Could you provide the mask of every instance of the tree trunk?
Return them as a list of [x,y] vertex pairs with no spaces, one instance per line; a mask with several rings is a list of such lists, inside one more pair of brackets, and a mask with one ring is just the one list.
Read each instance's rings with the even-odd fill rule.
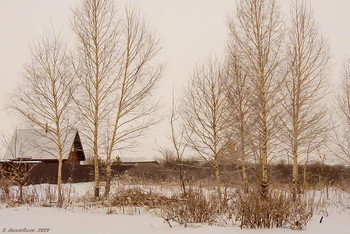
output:
[[59,160],[58,170],[58,174],[57,187],[58,203],[58,207],[62,207],[63,204],[61,184],[62,178],[62,159]]
[[100,196],[99,187],[99,167],[98,154],[97,137],[97,126],[95,126],[94,139],[94,173],[95,177],[94,190],[94,197],[97,198]]
[[216,178],[217,192],[219,197],[221,197],[221,187],[220,172],[218,163],[218,159],[216,159],[215,162],[215,172]]
[[[61,183],[62,185],[62,171],[63,157],[63,153],[61,139],[58,119],[56,122],[56,134],[58,146],[58,152],[59,156],[58,161],[59,161],[58,165],[58,169],[57,186],[57,191],[58,203],[58,207],[62,207],[63,203],[62,194]],[[55,105],[57,106],[56,102]],[[57,110],[56,113],[57,115]]]
[[303,176],[303,191],[305,191],[307,183],[306,179],[307,177],[307,172],[308,158],[308,154],[309,154],[307,151],[307,156],[306,161],[304,165]]
[[183,192],[183,195],[186,196],[186,190],[184,178],[184,170],[182,165],[180,165],[179,172],[179,179],[180,179]]
[[23,200],[23,186],[21,182],[19,186],[20,194],[20,196],[19,199],[21,203]]
[[262,89],[262,105],[261,103],[262,109],[262,127],[261,148],[261,185],[260,183],[261,189],[261,193],[263,197],[267,197],[268,189],[268,180],[267,163],[268,165],[267,158],[267,146],[268,142],[267,129],[267,123],[266,100],[265,96],[264,87]]
[[98,66],[95,78],[96,85],[95,92],[95,98],[94,127],[94,139],[93,143],[94,159],[95,178],[94,191],[94,197],[97,198],[100,196],[100,190],[99,192],[100,187],[99,182],[99,163],[98,158],[99,160],[98,153],[98,133],[99,119],[99,107],[98,103],[99,93],[99,89],[97,84],[99,83]]
[[[297,194],[300,193],[299,182],[299,178],[298,163],[298,159],[297,150],[298,149],[294,148],[293,153],[293,173],[292,177],[293,187],[293,199],[295,199]],[[293,146],[296,147],[296,145]]]
[[106,168],[106,183],[105,188],[104,197],[108,197],[110,192],[111,180],[111,157],[109,156],[107,156],[106,165],[107,163]]
[[242,163],[242,169],[243,183],[243,187],[245,192],[247,193],[248,191],[248,186],[249,188],[248,184],[248,180],[246,170],[246,164],[244,160]]
[[94,197],[97,198],[98,198],[100,194],[99,189],[100,185],[99,187],[99,166],[98,157],[96,153],[94,156],[94,162],[95,176],[94,193]]
[[242,169],[243,187],[245,192],[248,192],[248,180],[246,170],[246,165],[245,146],[245,139],[244,118],[244,114],[242,110],[242,108],[240,108],[240,125],[241,123],[240,130],[240,134],[241,154],[241,163]]

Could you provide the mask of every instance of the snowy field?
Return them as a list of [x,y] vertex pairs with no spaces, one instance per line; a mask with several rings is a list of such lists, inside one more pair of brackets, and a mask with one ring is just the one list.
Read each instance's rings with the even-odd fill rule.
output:
[[[115,233],[121,234],[158,233],[210,234],[217,233],[223,234],[242,233],[249,234],[272,233],[308,233],[317,234],[321,233],[342,234],[350,234],[350,195],[347,193],[334,189],[329,192],[328,200],[323,193],[312,191],[308,193],[315,198],[315,202],[322,200],[322,208],[318,208],[308,225],[306,230],[300,231],[295,231],[288,229],[241,229],[237,224],[233,223],[223,227],[217,226],[211,226],[204,224],[196,224],[185,227],[172,222],[172,228],[160,217],[151,212],[141,212],[141,214],[125,215],[120,212],[113,212],[113,214],[108,214],[108,208],[104,207],[95,207],[87,209],[76,205],[69,206],[61,209],[50,207],[43,207],[23,206],[7,208],[3,204],[0,209],[0,230],[5,233],[25,233],[32,232],[37,233],[41,232],[53,234],[76,233],[92,234]],[[86,183],[71,185],[65,185],[64,191],[70,191],[72,197],[77,197],[85,195],[92,191],[92,184]],[[45,185],[41,185],[40,188],[46,191],[50,188],[54,192],[54,186]],[[152,186],[153,190],[160,190],[165,189],[158,186]],[[38,186],[32,186],[26,189],[38,188]],[[319,222],[323,215],[322,223]],[[172,190],[167,188],[168,192]],[[38,194],[44,195],[44,192]]]
[[26,228],[27,230],[34,229],[37,233],[39,228],[48,229],[48,233],[55,234],[74,233],[97,234],[107,234],[118,233],[122,234],[159,233],[169,233],[208,234],[218,233],[222,234],[235,233],[255,234],[264,233],[298,233],[296,232],[318,234],[323,233],[346,234],[350,233],[350,212],[347,210],[341,213],[335,212],[324,218],[321,224],[319,222],[321,215],[314,215],[306,230],[302,231],[295,231],[287,229],[267,229],[253,230],[245,229],[241,230],[238,226],[224,227],[218,227],[199,224],[192,227],[184,227],[174,224],[172,229],[164,222],[162,218],[150,215],[124,215],[114,214],[108,215],[102,210],[99,212],[80,212],[54,208],[19,207],[15,208],[4,208],[0,209],[0,230],[20,229]]

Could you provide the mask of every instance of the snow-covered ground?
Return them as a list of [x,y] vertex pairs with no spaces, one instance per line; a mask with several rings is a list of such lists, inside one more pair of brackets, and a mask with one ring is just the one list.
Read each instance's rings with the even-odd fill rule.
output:
[[[113,214],[109,215],[104,212],[80,212],[56,208],[18,207],[16,208],[4,208],[0,209],[0,230],[5,231],[11,231],[11,228],[18,231],[25,228],[28,230],[34,229],[37,233],[40,228],[47,229],[49,234],[73,234],[77,233],[92,234],[108,234],[117,233],[123,234],[160,233],[164,234],[169,233],[200,234],[211,234],[216,233],[225,234],[240,233],[249,234],[272,233],[294,233],[299,232],[287,229],[263,229],[255,230],[245,229],[241,230],[238,226],[221,227],[199,224],[192,227],[184,227],[174,224],[172,228],[159,217],[153,216],[151,214],[137,215],[127,215]],[[350,234],[350,212],[348,210],[341,213],[331,213],[328,217],[324,217],[322,223],[319,223],[320,214],[313,217],[306,230],[300,232],[308,234]]]
[[[23,206],[11,208],[7,208],[3,204],[0,208],[0,232],[17,233],[40,232],[44,232],[52,234],[73,234],[77,233],[92,234],[116,233],[120,234],[159,233],[209,234],[218,233],[223,234],[242,233],[247,234],[276,233],[294,233],[299,232],[288,229],[261,229],[257,230],[247,229],[240,229],[236,223],[225,227],[211,226],[204,224],[198,224],[187,227],[180,226],[172,222],[172,228],[160,217],[151,213],[143,212],[140,214],[129,215],[117,214],[107,214],[108,208],[102,207],[96,207],[87,209],[79,206],[71,206],[61,209],[49,207],[41,207]],[[328,200],[325,196],[325,193],[319,193],[311,190],[310,197],[313,197],[315,202],[321,204],[308,225],[306,230],[301,231],[299,233],[312,234],[350,234],[350,198],[349,194],[336,189],[330,190]],[[83,196],[92,191],[92,184],[88,183],[82,183],[73,185],[65,185],[64,190],[70,192],[72,197]],[[41,185],[40,188],[47,191],[50,185]],[[31,186],[26,189],[36,188],[39,186]],[[55,190],[51,184],[50,190]],[[323,215],[322,223],[319,222]],[[155,185],[152,189],[157,190]],[[161,191],[161,186],[157,188]]]

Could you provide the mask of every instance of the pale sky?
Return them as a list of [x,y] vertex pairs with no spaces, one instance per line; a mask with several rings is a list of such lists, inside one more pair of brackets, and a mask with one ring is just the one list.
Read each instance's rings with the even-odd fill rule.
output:
[[[161,40],[162,49],[160,57],[167,64],[163,79],[160,84],[157,93],[162,97],[163,107],[162,112],[167,113],[170,107],[172,87],[175,86],[175,92],[180,94],[182,88],[189,77],[195,63],[205,59],[209,55],[222,55],[229,30],[226,25],[227,16],[233,12],[236,0],[123,0],[115,2],[123,11],[124,3],[127,2],[136,5],[148,20],[149,24],[157,33]],[[0,0],[0,27],[1,31],[0,44],[0,133],[13,131],[13,126],[19,125],[4,108],[8,100],[8,93],[12,92],[16,82],[20,79],[23,65],[29,57],[29,45],[34,36],[53,26],[57,31],[61,30],[68,39],[72,37],[69,23],[72,15],[71,8],[76,6],[81,0]],[[332,61],[333,68],[330,77],[335,84],[340,76],[341,62],[350,55],[350,32],[349,28],[350,18],[350,0],[311,0],[315,18],[322,32],[329,40],[331,45]],[[140,140],[141,146],[136,153],[125,153],[125,156],[142,156],[151,159],[159,154],[156,150],[155,140],[161,145],[166,144],[166,132],[168,132],[168,125],[162,123],[150,129],[149,134]],[[284,10],[288,11],[289,0],[279,0]]]

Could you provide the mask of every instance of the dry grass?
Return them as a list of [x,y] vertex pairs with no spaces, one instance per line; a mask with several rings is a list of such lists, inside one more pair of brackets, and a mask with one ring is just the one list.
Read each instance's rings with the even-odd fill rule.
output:
[[173,200],[163,195],[149,191],[141,189],[142,188],[131,188],[129,189],[117,191],[119,192],[111,197],[110,201],[110,205],[113,206],[145,206],[151,209],[159,208],[173,202]]
[[165,221],[171,226],[170,220],[171,221],[178,223],[181,225],[187,226],[188,224],[201,223],[207,223],[210,225],[227,225],[232,217],[232,213],[228,205],[228,200],[226,196],[222,197],[218,197],[216,193],[212,194],[205,194],[202,189],[191,189],[186,195],[174,196],[173,199],[177,202],[168,204],[168,206],[163,207],[162,212],[162,216]]
[[[97,209],[107,210],[106,214],[119,213],[132,215],[143,213],[151,213],[162,217],[171,226],[175,223],[186,226],[198,223],[206,223],[212,225],[220,225],[224,226],[237,224],[244,228],[281,228],[304,229],[308,223],[313,214],[327,216],[327,206],[350,207],[350,189],[345,185],[341,187],[320,186],[318,190],[314,189],[306,191],[295,200],[292,199],[292,195],[289,191],[288,185],[271,185],[269,194],[267,198],[262,198],[258,191],[252,188],[247,194],[236,187],[229,187],[220,198],[216,195],[215,189],[209,182],[206,184],[188,185],[186,197],[181,192],[180,187],[176,184],[162,181],[154,182],[147,180],[138,183],[131,176],[125,175],[114,181],[110,197],[96,200],[93,195],[93,186],[89,184],[77,187],[73,184],[67,185],[63,187],[64,208],[82,208],[86,211]],[[0,195],[1,203],[11,207],[26,204],[32,206],[55,206],[57,198],[56,186],[47,184],[23,187],[22,201],[19,197],[19,189],[14,185],[0,181]]]
[[311,218],[313,213],[312,207],[307,204],[302,197],[298,197],[294,201],[291,193],[286,191],[276,190],[270,191],[267,197],[263,197],[257,189],[251,189],[247,194],[241,190],[236,191],[236,200],[234,206],[236,221],[240,221],[240,228],[279,228],[304,229]]

